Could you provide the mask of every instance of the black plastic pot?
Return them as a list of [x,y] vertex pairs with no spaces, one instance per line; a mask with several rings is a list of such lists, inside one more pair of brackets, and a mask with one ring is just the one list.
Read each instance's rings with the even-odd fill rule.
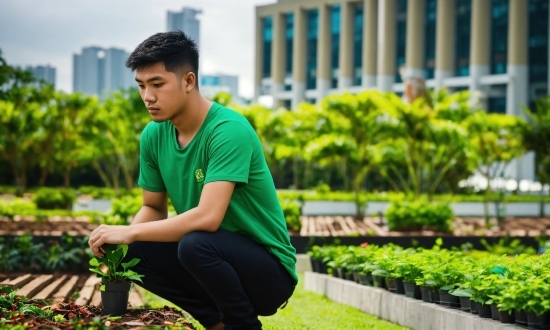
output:
[[500,320],[500,314],[498,310],[497,305],[493,303],[493,304],[490,305],[491,309],[491,316],[493,320],[501,321]]
[[374,275],[372,276],[373,280],[373,286],[376,287],[382,288],[387,290],[386,281],[385,279],[386,278]]
[[395,293],[396,293],[397,288],[396,279],[387,277],[389,278],[386,278],[386,283],[388,291]]
[[336,268],[336,276],[334,276],[342,279],[345,279],[345,276],[344,269],[340,267]]
[[470,300],[470,312],[473,314],[478,314],[478,303],[472,300]]
[[537,316],[535,313],[531,312],[527,312],[526,314],[527,318],[527,325],[529,329],[550,329],[550,313],[546,313]]
[[439,292],[440,300],[441,305],[444,306],[452,308],[460,308],[461,306],[459,297],[449,294],[448,290],[441,290],[440,288]]
[[511,311],[499,311],[501,324],[502,323],[513,323],[515,322],[514,317],[514,313]]
[[367,273],[369,274],[361,275],[360,276],[360,281],[359,283],[363,285],[369,286],[373,286],[373,278],[371,273]]
[[431,298],[431,302],[435,304],[439,304],[441,303],[440,298],[439,290],[433,287],[432,286],[432,291],[430,293]]
[[101,295],[103,306],[103,315],[111,315],[118,316],[126,313],[129,296],[129,292],[131,287],[131,283],[105,283],[105,291],[101,291]]
[[520,311],[516,309],[514,309],[514,315],[515,323],[522,326],[527,326],[527,316],[525,311]]
[[360,275],[358,271],[353,271],[353,281],[357,283],[360,283]]
[[459,297],[460,305],[460,309],[466,311],[470,311],[470,298],[468,297]]
[[396,289],[396,293],[404,295],[405,293],[404,284],[402,279],[401,278],[397,278],[396,280],[395,278]]
[[404,286],[405,295],[410,298],[418,299],[422,299],[422,296],[420,288],[415,282],[411,282],[405,281],[403,282]]
[[478,311],[479,316],[483,318],[492,318],[491,305],[477,303]]
[[420,287],[421,291],[422,301],[430,303],[432,302],[431,297],[432,286],[423,285],[421,286]]
[[354,281],[354,277],[353,272],[349,271],[349,272],[344,271],[344,279],[351,281]]

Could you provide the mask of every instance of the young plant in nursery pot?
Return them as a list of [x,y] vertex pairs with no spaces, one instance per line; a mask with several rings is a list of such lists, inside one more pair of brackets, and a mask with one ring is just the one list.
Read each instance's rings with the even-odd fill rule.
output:
[[[130,281],[137,281],[142,282],[141,278],[143,276],[129,269],[139,263],[140,259],[134,258],[126,263],[121,263],[122,259],[126,256],[129,246],[122,244],[117,245],[105,244],[102,247],[105,253],[103,257],[99,258],[95,257],[90,260],[89,264],[93,267],[88,269],[101,277],[101,295],[104,315],[112,315],[116,316],[124,314],[127,309],[128,300],[132,282]],[[105,267],[107,268],[105,273]]]

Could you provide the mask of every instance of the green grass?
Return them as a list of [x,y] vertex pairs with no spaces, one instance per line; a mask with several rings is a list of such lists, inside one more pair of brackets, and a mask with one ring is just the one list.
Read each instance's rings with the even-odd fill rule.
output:
[[[364,313],[351,307],[336,303],[320,295],[315,294],[305,290],[303,284],[303,276],[300,276],[300,281],[292,297],[287,305],[284,309],[278,311],[275,315],[267,317],[260,317],[264,330],[316,330],[320,329],[343,330],[358,330],[362,329],[391,330],[407,329]],[[159,308],[165,305],[175,306],[168,302],[146,291],[143,295],[144,302],[152,307]],[[192,320],[197,329],[205,329]]]

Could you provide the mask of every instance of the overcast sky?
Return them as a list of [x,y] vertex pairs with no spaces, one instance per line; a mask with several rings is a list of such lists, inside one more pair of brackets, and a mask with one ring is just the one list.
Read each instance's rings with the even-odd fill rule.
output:
[[274,0],[143,0],[0,0],[0,48],[5,59],[12,65],[41,65],[50,64],[57,69],[56,88],[72,92],[72,53],[79,53],[82,48],[93,45],[106,48],[113,47],[123,48],[130,53],[142,40],[155,33],[165,31],[167,10],[179,11],[185,6],[202,9],[203,13],[199,16],[201,21],[200,42],[201,71],[205,73],[222,73],[240,75],[240,94],[246,97],[253,97],[254,73],[254,18],[255,6],[277,2]]

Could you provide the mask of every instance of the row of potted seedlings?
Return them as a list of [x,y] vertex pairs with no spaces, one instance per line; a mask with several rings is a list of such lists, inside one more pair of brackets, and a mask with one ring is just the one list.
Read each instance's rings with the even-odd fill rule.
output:
[[490,318],[505,323],[512,323],[532,329],[550,329],[550,256],[550,252],[537,256],[523,254],[514,256],[495,255],[482,251],[467,251],[442,249],[439,242],[432,249],[414,248],[404,248],[392,244],[383,246],[364,244],[360,246],[313,246],[309,253],[314,271],[353,281],[363,285],[378,287],[419,300],[461,310],[475,314],[482,318]]

